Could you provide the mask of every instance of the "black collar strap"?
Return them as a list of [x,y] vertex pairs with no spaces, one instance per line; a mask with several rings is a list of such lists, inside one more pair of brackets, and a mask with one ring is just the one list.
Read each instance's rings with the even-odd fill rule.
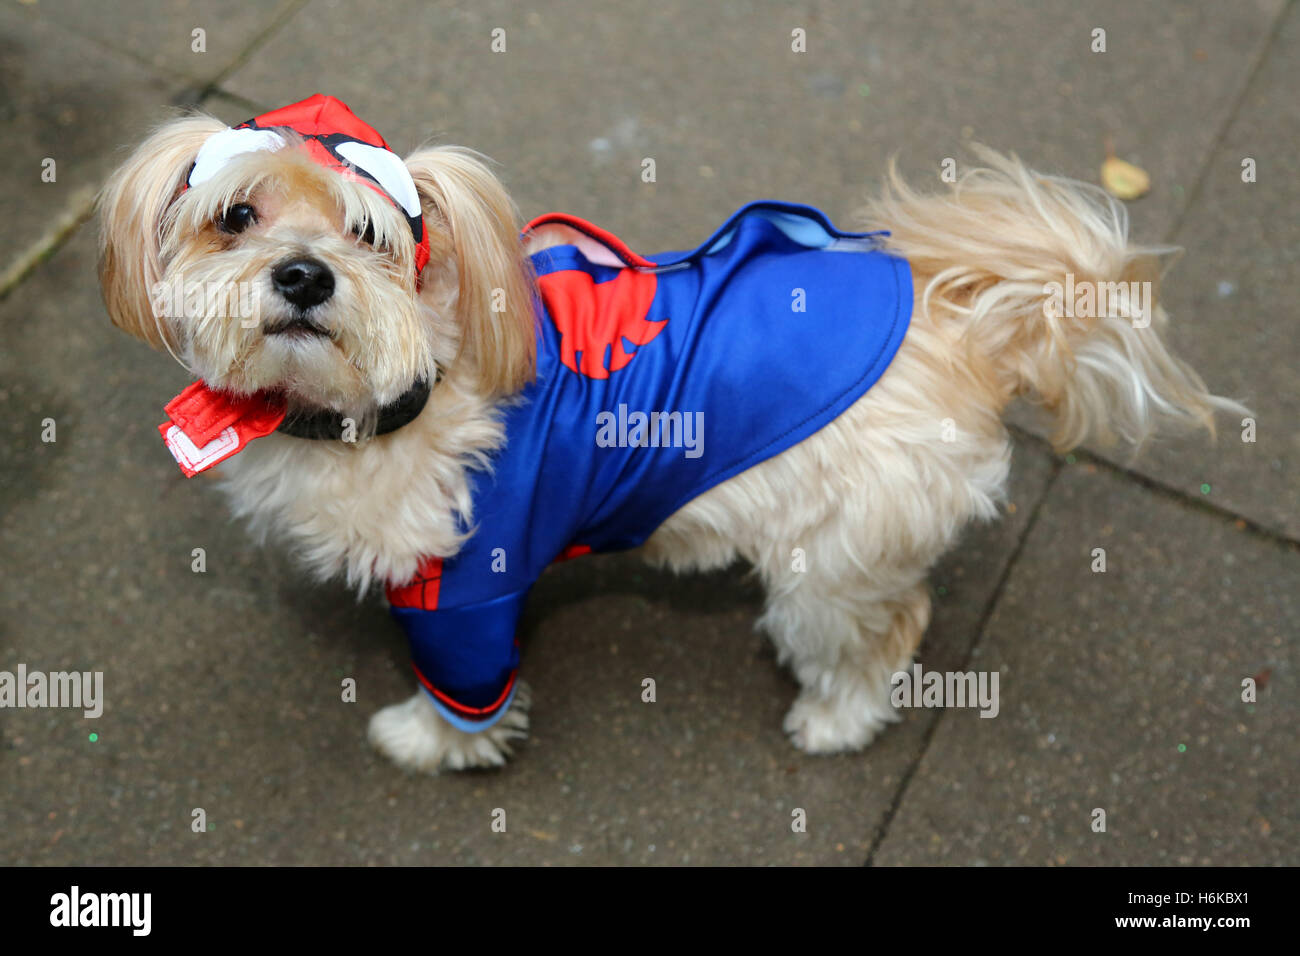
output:
[[[311,411],[290,412],[275,431],[299,438],[314,440],[340,440],[344,435],[344,416],[338,412],[323,409]],[[377,424],[373,434],[379,436],[395,431],[415,419],[423,409],[431,391],[431,384],[425,379],[419,379],[399,398],[379,409]]]

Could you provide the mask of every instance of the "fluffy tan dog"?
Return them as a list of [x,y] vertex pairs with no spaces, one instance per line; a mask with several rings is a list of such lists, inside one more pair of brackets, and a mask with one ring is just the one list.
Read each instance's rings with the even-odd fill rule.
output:
[[[456,147],[424,148],[405,159],[427,229],[428,263],[416,277],[417,241],[402,210],[370,183],[320,165],[286,132],[282,146],[231,156],[198,186],[187,182],[206,141],[227,127],[204,115],[164,124],[117,171],[103,192],[101,280],[109,313],[118,327],[175,356],[213,388],[240,395],[274,393],[293,415],[327,409],[361,424],[357,442],[312,441],[277,431],[222,465],[222,487],[259,539],[275,534],[318,579],[343,578],[353,589],[402,585],[431,556],[449,560],[463,547],[473,518],[472,476],[490,471],[504,441],[503,412],[535,374],[536,287],[527,256],[559,240],[540,230],[521,244],[517,210],[478,155]],[[1031,172],[1017,160],[982,150],[984,164],[938,195],[917,195],[891,171],[888,187],[858,217],[863,228],[888,230],[887,249],[910,263],[915,302],[907,335],[879,381],[835,420],[794,446],[707,490],[672,514],[644,543],[645,558],[678,571],[724,567],[739,558],[751,564],[767,589],[761,626],[802,686],[784,724],[796,747],[816,754],[863,748],[896,713],[890,703],[890,677],[909,665],[931,615],[925,574],[971,519],[993,519],[1006,488],[1011,446],[1000,416],[1014,396],[1028,395],[1055,414],[1054,445],[1063,451],[1094,437],[1142,443],[1160,418],[1213,430],[1213,412],[1240,406],[1210,394],[1194,371],[1168,353],[1159,333],[1167,318],[1155,302],[1076,316],[1053,288],[1156,281],[1161,250],[1129,245],[1125,210],[1095,187]],[[425,691],[372,717],[370,739],[400,766],[427,771],[499,764],[527,728],[528,693],[521,684],[503,718],[477,734],[448,723]],[[210,308],[158,310],[156,290],[183,276],[185,282],[250,287],[256,311],[241,321]],[[308,257],[332,274],[327,298],[305,308],[284,291],[282,265],[288,255]],[[376,412],[421,379],[436,383],[417,418],[389,434],[373,435]],[[790,573],[795,545],[809,555],[810,573]]]

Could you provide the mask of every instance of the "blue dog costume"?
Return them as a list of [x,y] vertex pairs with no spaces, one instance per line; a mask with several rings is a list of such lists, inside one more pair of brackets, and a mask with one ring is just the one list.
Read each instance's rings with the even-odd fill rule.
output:
[[[498,721],[513,699],[519,656],[515,629],[529,591],[546,566],[558,558],[635,547],[683,505],[712,487],[800,442],[833,420],[864,394],[888,366],[906,333],[913,302],[908,263],[881,250],[876,235],[841,232],[812,207],[765,201],[746,205],[694,251],[639,257],[617,238],[576,217],[554,214],[535,219],[525,230],[560,229],[566,242],[531,256],[539,287],[536,379],[505,412],[506,441],[489,472],[474,474],[472,535],[456,556],[430,556],[410,583],[387,588],[393,614],[408,633],[414,670],[444,717],[463,730],[480,731]],[[204,145],[187,181],[197,185],[242,152],[283,147],[280,130],[291,130],[314,162],[373,187],[407,215],[418,244],[416,275],[428,254],[427,236],[411,176],[378,135],[339,101],[319,95],[216,134]],[[158,428],[187,477],[241,451],[248,441],[277,430],[302,438],[338,438],[326,425],[288,421],[282,395],[234,396],[195,382],[167,406],[169,420]],[[392,406],[380,410],[380,434],[418,416],[431,385],[421,382]]]
[[506,444],[488,473],[474,475],[472,536],[454,558],[427,560],[413,582],[387,591],[393,613],[408,634],[415,672],[444,717],[462,730],[480,731],[501,718],[513,697],[518,664],[517,623],[532,585],[556,558],[631,548],[643,543],[664,520],[699,494],[808,437],[840,415],[880,377],[899,347],[911,318],[912,290],[908,263],[881,251],[873,235],[842,233],[812,207],[766,201],[746,205],[696,250],[640,258],[610,234],[574,217],[553,214],[534,221],[527,230],[559,226],[572,241],[532,255],[540,290],[537,377],[505,415]]

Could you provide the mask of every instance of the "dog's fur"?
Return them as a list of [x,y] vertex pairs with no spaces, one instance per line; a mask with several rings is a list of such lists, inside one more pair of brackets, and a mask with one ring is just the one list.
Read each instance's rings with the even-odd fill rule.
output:
[[[1157,305],[1150,327],[1137,327],[1128,315],[1072,319],[1045,310],[1047,282],[1157,281],[1163,250],[1129,245],[1126,210],[1094,186],[1033,173],[1017,160],[982,149],[983,162],[942,195],[916,195],[891,169],[886,189],[857,219],[861,229],[889,229],[888,247],[910,263],[916,296],[910,330],[880,382],[836,421],[796,446],[697,497],[666,521],[642,548],[647,559],[678,571],[724,567],[739,557],[751,564],[767,588],[760,622],[803,687],[784,723],[796,746],[814,754],[862,748],[896,715],[889,702],[890,674],[908,667],[931,616],[925,573],[970,520],[995,517],[1009,477],[1010,443],[1000,417],[1013,396],[1028,395],[1055,414],[1054,446],[1064,451],[1094,437],[1142,443],[1160,418],[1213,430],[1215,409],[1241,410],[1236,403],[1211,395],[1195,372],[1168,352],[1159,334],[1167,318]],[[407,159],[431,234],[431,259],[416,287],[412,237],[402,217],[382,196],[312,163],[292,148],[243,156],[201,187],[181,188],[201,143],[224,124],[193,115],[164,125],[115,173],[102,195],[101,279],[109,313],[117,326],[174,355],[212,386],[240,392],[279,388],[292,406],[332,408],[365,423],[420,375],[443,375],[418,419],[391,434],[350,444],[268,435],[222,466],[223,487],[257,536],[283,539],[318,579],[343,578],[355,589],[410,580],[422,556],[453,556],[461,543],[457,516],[471,518],[470,471],[487,467],[504,438],[499,411],[529,380],[535,364],[533,289],[527,255],[545,246],[544,236],[520,246],[516,208],[478,155],[455,147],[425,148]],[[446,724],[423,693],[373,715],[369,733],[376,746],[403,767],[427,771],[500,764],[527,728],[528,693],[522,688],[506,717],[486,732],[470,735]],[[333,333],[329,340],[265,336],[262,328],[290,311],[270,286],[269,269],[293,251],[313,255],[334,270],[338,288],[314,318]],[[266,308],[253,328],[218,317],[159,318],[151,306],[151,289],[180,275],[187,282],[253,282]],[[235,201],[257,208],[258,225],[235,237],[218,231],[216,218]],[[806,552],[807,573],[791,572],[794,548]],[[353,235],[368,222],[376,230],[373,248]],[[489,307],[493,289],[505,290],[506,310]]]

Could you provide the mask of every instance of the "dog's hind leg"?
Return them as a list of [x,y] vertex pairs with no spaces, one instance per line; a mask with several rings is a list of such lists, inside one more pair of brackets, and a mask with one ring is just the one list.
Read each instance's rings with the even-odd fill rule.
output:
[[909,668],[930,618],[930,600],[921,569],[917,569],[914,582],[888,592],[877,583],[838,572],[822,577],[811,567],[790,587],[770,591],[766,610],[757,625],[773,638],[781,662],[788,665],[802,687],[783,724],[797,748],[810,753],[829,753],[866,747],[886,724],[899,718],[890,702],[891,676]]

